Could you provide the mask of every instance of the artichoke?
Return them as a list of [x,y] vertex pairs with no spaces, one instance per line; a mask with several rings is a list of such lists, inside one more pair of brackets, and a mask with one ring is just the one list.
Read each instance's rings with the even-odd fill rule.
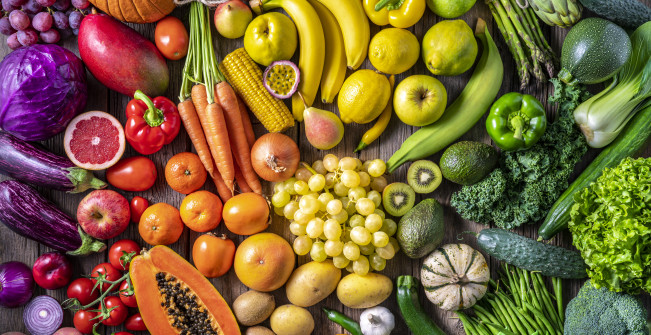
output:
[[581,19],[582,9],[582,5],[576,0],[528,0],[529,4],[540,19],[547,24],[551,26],[556,25],[565,28],[570,27]]

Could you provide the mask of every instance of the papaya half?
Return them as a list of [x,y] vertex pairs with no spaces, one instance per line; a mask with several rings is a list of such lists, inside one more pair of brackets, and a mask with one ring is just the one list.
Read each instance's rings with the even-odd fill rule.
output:
[[165,246],[156,246],[143,252],[132,260],[129,271],[131,280],[142,318],[150,333],[155,335],[190,334],[241,335],[237,321],[230,307],[212,284],[193,266],[171,249]]

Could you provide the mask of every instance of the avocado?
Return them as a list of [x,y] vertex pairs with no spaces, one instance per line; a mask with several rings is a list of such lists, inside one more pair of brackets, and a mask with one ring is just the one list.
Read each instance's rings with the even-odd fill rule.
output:
[[484,143],[468,141],[461,141],[452,145],[442,154],[440,162],[440,167],[443,177],[455,183],[463,185],[471,185],[477,183],[491,172],[496,166],[498,162],[498,152],[491,146]]
[[443,208],[436,199],[429,198],[422,201],[415,206],[400,219],[397,229],[396,236],[402,250],[408,257],[417,259],[425,256],[437,248],[443,239],[444,235],[444,221]]

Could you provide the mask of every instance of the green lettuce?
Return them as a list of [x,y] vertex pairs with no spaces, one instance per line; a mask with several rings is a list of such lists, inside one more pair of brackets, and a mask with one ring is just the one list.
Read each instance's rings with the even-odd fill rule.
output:
[[612,291],[636,294],[642,290],[651,293],[651,158],[626,158],[616,168],[604,169],[603,175],[588,187],[576,193],[574,198],[575,202],[571,210],[571,219],[569,227],[573,237],[573,243],[581,253],[589,268],[588,273],[595,288],[605,287]]

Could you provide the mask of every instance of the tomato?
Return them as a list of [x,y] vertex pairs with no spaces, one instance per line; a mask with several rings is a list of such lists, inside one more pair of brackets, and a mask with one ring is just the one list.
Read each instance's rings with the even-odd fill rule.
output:
[[69,285],[67,289],[67,294],[68,298],[75,298],[84,306],[89,304],[96,300],[99,296],[98,290],[93,290],[94,284],[92,280],[87,278],[78,278]]
[[143,156],[137,156],[119,160],[119,162],[109,168],[106,172],[106,179],[111,185],[122,190],[129,191],[143,191],[147,190],[153,186],[156,180],[157,176],[156,168],[152,160]]
[[137,196],[132,199],[130,204],[131,216],[131,221],[135,223],[139,223],[141,217],[144,212],[149,206],[149,202],[145,199],[139,196]]
[[147,328],[143,321],[140,313],[136,313],[128,318],[125,322],[125,326],[127,330],[136,331],[147,331]]
[[99,313],[88,310],[80,310],[75,313],[73,320],[73,323],[76,329],[85,334],[91,334],[95,324],[99,323],[99,319],[94,319]]
[[109,296],[104,299],[104,303],[107,309],[110,310],[109,318],[102,321],[102,324],[109,326],[117,326],[123,323],[127,317],[128,309],[117,296]]
[[[108,281],[115,281],[121,278],[122,276],[121,272],[113,267],[110,263],[102,263],[93,268],[91,275],[91,279],[94,285],[96,284],[97,280],[96,280],[100,275],[104,275],[104,279]],[[102,286],[102,292],[107,291],[112,284],[104,283]]]
[[119,293],[120,300],[127,306],[130,307],[134,307],[132,308],[138,307],[135,295],[132,288],[130,288],[129,282],[130,281],[124,280],[120,286]]
[[155,43],[160,52],[168,59],[173,60],[178,60],[186,56],[188,51],[189,39],[187,31],[184,25],[177,17],[168,16],[158,22],[155,29]]
[[113,333],[112,335],[132,335],[134,334],[124,331],[120,331],[122,332]]
[[119,270],[128,270],[129,268],[130,260],[127,264],[123,263],[128,254],[139,255],[141,250],[137,243],[131,240],[127,239],[123,239],[116,242],[110,247],[109,252],[109,260],[111,265],[115,268]]

